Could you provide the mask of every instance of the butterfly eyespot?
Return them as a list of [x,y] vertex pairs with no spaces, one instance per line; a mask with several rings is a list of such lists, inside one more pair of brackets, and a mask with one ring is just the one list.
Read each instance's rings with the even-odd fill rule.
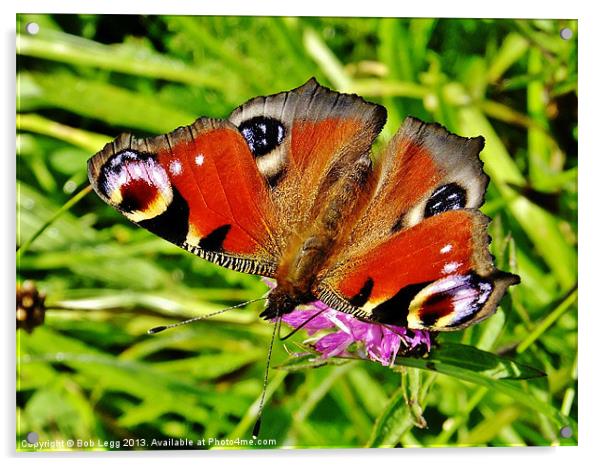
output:
[[282,143],[286,133],[284,125],[276,119],[262,116],[258,116],[242,122],[238,127],[239,130],[245,139],[251,151],[255,157],[260,157],[270,152]]
[[100,190],[108,199],[110,203],[118,208],[135,221],[144,220],[158,216],[167,210],[173,199],[173,190],[165,169],[149,154],[144,154],[131,150],[125,150],[110,157],[101,168],[98,185]]
[[456,275],[443,278],[425,287],[417,294],[410,304],[409,308],[408,323],[411,328],[454,328],[473,320],[487,301],[493,290],[492,282],[473,273],[465,275]]
[[467,200],[466,190],[456,183],[450,183],[440,187],[435,190],[427,202],[425,207],[424,216],[426,218],[442,213],[446,211],[461,209],[466,206]]

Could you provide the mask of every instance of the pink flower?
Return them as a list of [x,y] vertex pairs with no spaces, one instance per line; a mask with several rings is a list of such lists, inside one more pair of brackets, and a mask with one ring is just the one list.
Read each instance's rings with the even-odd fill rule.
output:
[[[351,315],[334,310],[320,301],[316,301],[282,316],[282,320],[293,328],[303,325],[303,329],[311,336],[321,331],[329,332],[316,339],[311,337],[307,342],[313,341],[312,347],[325,359],[338,356],[353,356],[378,362],[385,366],[392,366],[398,353],[401,348],[403,354],[422,346],[430,352],[431,344],[429,331],[411,330],[404,327],[372,323],[359,320]],[[266,280],[267,285],[274,287],[273,283]]]
[[371,323],[359,320],[351,315],[327,307],[324,303],[317,301],[307,306],[303,309],[299,309],[283,316],[282,320],[295,329],[321,310],[319,315],[308,322],[303,328],[311,335],[323,330],[330,330],[330,332],[316,340],[312,346],[324,358],[340,356],[357,356],[379,362],[384,366],[392,366],[400,349],[405,352],[413,350],[422,344],[429,350],[431,345],[429,332],[417,330],[413,331],[403,327]]

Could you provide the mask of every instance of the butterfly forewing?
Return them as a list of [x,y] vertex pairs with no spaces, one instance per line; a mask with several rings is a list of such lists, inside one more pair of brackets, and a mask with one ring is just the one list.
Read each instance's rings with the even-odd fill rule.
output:
[[255,156],[259,172],[266,178],[272,194],[280,229],[278,237],[289,247],[293,236],[306,236],[327,204],[338,181],[357,170],[356,163],[370,164],[369,152],[372,144],[385,122],[386,113],[383,107],[368,102],[356,95],[337,93],[320,85],[312,78],[304,85],[291,91],[253,99],[231,113],[230,119],[245,136]]
[[255,161],[244,138],[230,122],[218,120],[200,119],[193,124],[157,138],[137,139],[129,135],[122,135],[89,160],[88,168],[89,178],[96,192],[108,203],[114,206],[132,221],[175,244],[220,265],[244,272],[272,276],[275,270],[279,253],[273,234],[275,221],[268,188],[263,177],[257,172]]

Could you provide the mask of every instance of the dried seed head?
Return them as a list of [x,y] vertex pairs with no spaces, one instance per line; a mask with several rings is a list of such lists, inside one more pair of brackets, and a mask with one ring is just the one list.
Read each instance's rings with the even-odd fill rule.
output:
[[33,281],[27,280],[20,284],[17,284],[16,293],[16,313],[17,329],[21,328],[31,333],[35,327],[43,324],[46,310],[44,301],[46,297],[44,293],[40,292]]

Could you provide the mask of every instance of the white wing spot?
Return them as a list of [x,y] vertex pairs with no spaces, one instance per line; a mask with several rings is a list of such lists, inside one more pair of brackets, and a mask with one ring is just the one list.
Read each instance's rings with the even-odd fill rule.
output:
[[446,245],[440,249],[440,253],[443,254],[450,252],[452,249],[452,245],[450,244],[448,244]]
[[172,175],[179,175],[182,171],[182,166],[180,161],[178,160],[172,160],[169,166],[169,169]]
[[203,154],[199,154],[195,157],[195,161],[196,165],[201,166],[204,162],[204,156]]
[[449,262],[451,263],[446,263],[443,268],[442,272],[446,274],[449,274],[454,272],[459,268],[461,264],[457,262]]

